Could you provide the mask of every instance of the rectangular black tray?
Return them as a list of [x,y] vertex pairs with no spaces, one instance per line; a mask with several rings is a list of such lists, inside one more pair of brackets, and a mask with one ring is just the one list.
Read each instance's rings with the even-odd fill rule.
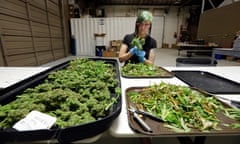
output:
[[240,83],[238,83],[234,81],[228,79],[211,73],[210,72],[200,71],[195,71],[173,70],[175,71],[171,71],[175,74],[175,76],[186,83],[192,87],[195,87],[210,93],[217,94],[239,94],[240,92]]
[[[47,130],[41,130],[21,131],[17,131],[11,128],[7,129],[0,129],[0,143],[12,141],[33,141],[52,140],[56,140],[60,143],[68,143],[74,141],[90,138],[102,133],[110,127],[112,123],[117,117],[121,111],[121,96],[117,98],[117,103],[114,104],[111,109],[109,115],[101,119],[88,123],[70,127],[64,128],[54,128]],[[50,73],[59,70],[66,68],[69,64],[70,60],[69,60],[44,71],[32,76],[6,88],[0,90],[0,104],[2,105],[7,104],[15,100],[17,95],[21,94],[25,90],[30,87],[34,87],[42,83],[47,77]],[[116,73],[116,78],[119,82],[117,87],[121,87],[121,85],[118,61],[114,59],[94,58],[88,58],[95,61],[102,61],[105,63],[110,64]],[[118,96],[114,92],[110,90],[112,98]]]
[[[216,114],[219,119],[219,126],[222,130],[213,130],[204,132],[193,128],[191,132],[176,132],[164,126],[166,123],[154,120],[148,117],[144,117],[142,118],[145,123],[152,129],[152,132],[145,131],[141,126],[134,118],[132,112],[128,111],[127,113],[128,117],[128,122],[131,129],[138,133],[151,136],[207,136],[226,135],[234,135],[239,134],[239,130],[238,128],[234,129],[231,127],[227,127],[223,125],[226,124],[230,125],[234,123],[239,123],[239,121],[234,120],[227,117],[222,113]],[[130,87],[128,88],[127,88],[125,93],[126,101],[127,108],[132,108],[129,106],[137,107],[136,104],[131,101],[127,93],[143,91],[141,90],[145,89],[149,87]],[[203,94],[207,97],[216,97],[213,95],[192,87],[190,87],[193,91],[197,91]],[[223,105],[227,108],[229,108],[229,106],[223,103]]]

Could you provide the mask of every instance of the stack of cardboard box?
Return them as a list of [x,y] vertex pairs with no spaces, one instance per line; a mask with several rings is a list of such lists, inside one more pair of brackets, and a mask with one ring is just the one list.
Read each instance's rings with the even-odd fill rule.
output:
[[118,57],[120,49],[120,48],[122,41],[123,40],[111,40],[110,43],[109,48],[105,51],[103,51],[103,57]]
[[167,43],[163,43],[162,46],[162,48],[169,48],[169,44]]

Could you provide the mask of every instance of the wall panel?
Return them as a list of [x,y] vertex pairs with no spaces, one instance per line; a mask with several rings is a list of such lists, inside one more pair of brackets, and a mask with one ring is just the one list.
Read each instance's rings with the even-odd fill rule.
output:
[[12,36],[8,36],[3,38],[3,40],[6,42],[4,43],[6,50],[6,54],[9,55],[14,55],[28,53],[32,53],[34,52],[32,40],[30,37],[19,37]]
[[50,13],[49,14],[49,23],[52,27],[53,26],[61,27],[61,17],[54,15]]
[[28,20],[15,17],[10,16],[8,15],[0,14],[1,29],[1,33],[4,35],[16,35],[29,36],[31,35],[30,26]]
[[42,64],[46,63],[50,61],[53,61],[54,59],[53,53],[50,51],[47,51],[43,52],[38,52],[37,55],[38,59],[40,64]]
[[13,16],[18,17],[25,18],[25,19],[29,18],[27,16],[27,11],[25,2],[18,0],[0,0],[1,5],[0,9],[1,13],[2,13]]
[[31,20],[36,22],[45,23],[43,24],[48,24],[47,16],[47,12],[46,11],[33,6],[30,6],[30,12],[31,10],[30,16]]
[[[0,65],[5,65],[5,62],[3,57],[4,55],[3,54],[2,47],[2,43],[0,43],[0,61]],[[0,38],[0,42],[1,42],[1,36]]]
[[60,16],[60,10],[58,4],[52,1],[48,1],[47,5],[48,9],[49,12],[55,15]]
[[0,0],[0,38],[1,42],[0,53],[0,66],[25,66],[40,65],[66,56],[69,54],[70,50],[68,52],[67,48],[69,48],[69,42],[66,37],[68,37],[67,33],[68,29],[67,17],[64,17],[67,6],[67,1],[57,0]]
[[22,54],[16,55],[8,56],[8,63],[9,65],[18,66],[33,66],[37,65],[37,63],[35,55],[32,53],[24,53],[26,54]]
[[52,41],[52,48],[55,49],[63,49],[64,47],[64,43],[63,39],[59,38],[53,38]]
[[62,30],[62,29],[58,27],[54,27],[50,26],[51,28],[50,32],[51,30],[51,36],[54,37],[60,38],[63,37]]
[[130,17],[128,18],[91,18],[75,19],[71,19],[71,32],[74,37],[75,37],[76,41],[76,49],[77,55],[91,55],[91,56],[95,55],[95,51],[96,41],[94,34],[100,34],[105,33],[106,35],[104,39],[103,43],[107,48],[109,45],[110,40],[118,40],[123,38],[124,34],[130,33],[134,31],[134,24],[135,18]]
[[36,49],[36,51],[50,51],[51,49],[51,39],[49,38],[34,38],[35,45]]
[[60,58],[64,57],[63,53],[64,55],[64,50],[62,49],[57,49],[59,50],[54,50],[54,54],[55,58]]
[[240,1],[238,2],[234,2],[234,3],[223,7],[210,10],[207,11],[202,14],[201,13],[198,31],[198,38],[200,38],[204,39],[208,42],[215,42],[219,44],[219,46],[224,47],[231,47],[236,32],[240,30],[240,20],[239,16],[240,8]]
[[29,2],[31,5],[41,9],[45,11],[46,11],[46,4],[45,0],[30,0]]
[[34,22],[32,22],[32,32],[33,36],[44,37],[50,37],[50,35],[48,25]]
[[[76,42],[76,51],[77,55],[91,55],[91,56],[95,55],[95,47],[97,43],[99,46],[98,39],[95,39],[94,34],[100,34],[104,33],[106,34],[103,40],[103,45],[104,45],[108,48],[111,40],[122,40],[125,35],[126,34],[133,33],[135,29],[135,24],[136,18],[134,17],[114,17],[110,18],[91,18],[71,19],[71,33],[74,38],[75,36]],[[162,17],[156,17],[156,21],[154,21],[152,29],[155,31],[152,31],[151,36],[155,38],[158,44],[156,45],[161,46],[163,33],[163,28],[164,18]]]

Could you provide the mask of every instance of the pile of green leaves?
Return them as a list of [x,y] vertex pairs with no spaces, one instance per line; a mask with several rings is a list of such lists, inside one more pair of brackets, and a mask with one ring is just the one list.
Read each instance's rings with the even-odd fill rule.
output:
[[110,93],[114,91],[119,97],[120,93],[120,89],[118,86],[118,79],[116,79],[116,74],[114,70],[110,64],[105,63],[102,61],[95,61],[85,58],[78,59],[72,60],[67,68],[58,71],[52,72],[44,82],[33,88],[29,88],[25,90],[22,94],[17,96],[17,99],[10,103],[5,105],[0,106],[0,128],[2,129],[10,127],[18,121],[26,116],[30,112],[33,110],[36,110],[53,116],[57,118],[56,127],[62,128],[66,127],[73,126],[98,120],[103,118],[108,115],[110,111],[110,107],[117,101],[118,97],[112,97],[111,99]]
[[132,47],[136,46],[138,49],[139,50],[143,50],[143,47],[142,47],[145,43],[145,39],[141,38],[136,36],[137,37],[133,37],[135,38],[131,41],[131,47]]
[[177,132],[190,132],[192,128],[197,129],[201,131],[208,131],[214,129],[219,131],[218,125],[219,121],[217,114],[224,111],[224,107],[216,98],[208,96],[198,91],[185,86],[180,86],[161,82],[160,84],[147,87],[138,92],[136,91],[131,91],[127,94],[132,102],[140,109],[143,109],[152,114],[160,118],[165,122],[165,126],[172,129]]
[[[230,118],[235,120],[240,121],[240,109],[238,108],[225,108],[224,111],[226,116]],[[240,128],[240,124],[238,123],[232,123],[232,127],[235,128]]]
[[151,65],[147,65],[142,63],[132,64],[134,63],[129,63],[127,64],[120,69],[122,75],[124,76],[137,77],[154,76],[163,76],[170,75],[167,72],[162,69],[161,69],[158,67]]
[[229,108],[225,109],[225,111],[226,115],[233,119],[238,120],[240,121],[240,109],[236,108],[232,109],[234,108]]

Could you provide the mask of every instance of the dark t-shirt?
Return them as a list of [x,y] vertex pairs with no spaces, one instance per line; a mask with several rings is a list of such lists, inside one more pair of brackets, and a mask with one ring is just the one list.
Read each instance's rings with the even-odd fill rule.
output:
[[[148,35],[145,40],[145,44],[143,45],[143,49],[146,53],[145,58],[148,59],[149,55],[151,49],[158,47],[157,46],[156,40],[152,38],[152,37]],[[130,44],[134,38],[135,36],[134,32],[133,34],[129,34],[125,35],[124,40],[123,38],[123,43],[127,45],[128,46],[128,50],[127,50],[128,52],[131,48],[131,45]],[[125,64],[130,63],[128,62],[135,63],[139,63],[138,56],[134,55],[130,58],[130,59],[125,62]]]

